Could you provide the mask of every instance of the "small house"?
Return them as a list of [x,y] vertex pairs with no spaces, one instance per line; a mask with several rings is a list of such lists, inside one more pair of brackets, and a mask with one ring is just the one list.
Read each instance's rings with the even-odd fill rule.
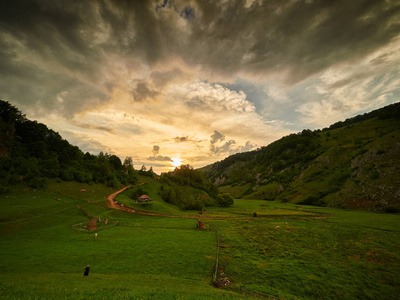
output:
[[136,202],[150,202],[153,200],[147,195],[143,195],[141,196],[138,198],[137,198]]

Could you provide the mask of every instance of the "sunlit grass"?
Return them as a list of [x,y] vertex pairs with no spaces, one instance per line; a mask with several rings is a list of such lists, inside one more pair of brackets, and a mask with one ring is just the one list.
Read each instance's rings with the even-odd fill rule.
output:
[[[400,265],[399,216],[358,211],[342,210],[259,200],[236,200],[232,208],[208,207],[203,216],[197,211],[184,211],[162,201],[153,185],[148,191],[153,199],[153,211],[172,215],[176,217],[149,216],[109,209],[105,199],[94,203],[65,196],[68,190],[61,194],[37,190],[33,196],[19,187],[6,197],[0,197],[1,207],[0,246],[0,299],[53,298],[88,299],[249,299],[257,292],[287,299],[395,299],[400,291]],[[210,230],[202,231],[196,230],[197,219],[186,216],[202,217],[208,229],[217,230],[220,242],[219,277],[228,277],[232,284],[226,290],[211,287],[216,255],[216,233]],[[118,222],[117,226],[103,229],[99,226],[97,240],[92,233],[73,231],[72,225],[89,220],[88,216],[107,218],[109,222]],[[118,197],[118,201],[130,203],[129,190]],[[83,266],[91,265],[90,277],[83,278]]]

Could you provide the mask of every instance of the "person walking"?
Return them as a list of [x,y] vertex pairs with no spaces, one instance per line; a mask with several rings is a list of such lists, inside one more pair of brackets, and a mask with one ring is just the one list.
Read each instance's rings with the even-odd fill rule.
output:
[[88,265],[82,269],[86,270],[85,271],[83,276],[88,276],[89,274],[90,269],[90,265]]

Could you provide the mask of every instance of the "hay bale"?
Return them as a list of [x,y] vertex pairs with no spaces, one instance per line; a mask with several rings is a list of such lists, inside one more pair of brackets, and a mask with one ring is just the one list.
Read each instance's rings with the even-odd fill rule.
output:
[[196,228],[204,230],[206,230],[206,227],[204,223],[201,219],[199,219],[197,224],[196,227]]
[[87,230],[90,231],[95,231],[97,228],[97,222],[96,218],[92,218],[87,227]]

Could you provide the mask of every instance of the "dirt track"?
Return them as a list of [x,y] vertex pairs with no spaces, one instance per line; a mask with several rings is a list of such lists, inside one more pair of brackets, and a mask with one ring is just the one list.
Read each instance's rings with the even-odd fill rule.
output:
[[[200,216],[182,216],[170,215],[153,213],[138,211],[140,210],[135,210],[122,204],[119,204],[114,200],[116,196],[132,186],[131,184],[131,186],[127,186],[120,190],[111,194],[106,198],[110,201],[108,201],[108,206],[109,208],[121,210],[129,212],[134,213],[151,216],[158,216],[176,218],[186,218],[199,219],[200,217]],[[201,216],[202,217],[201,218],[208,219],[226,219],[223,217],[213,217]]]
[[[127,186],[120,190],[111,194],[107,197],[108,201],[108,206],[109,208],[121,210],[133,213],[144,215],[153,216],[157,216],[173,218],[177,218],[206,219],[212,220],[235,219],[244,219],[248,220],[254,218],[245,216],[241,217],[223,216],[207,216],[203,215],[195,216],[184,216],[170,215],[153,213],[145,212],[133,209],[122,204],[118,204],[114,199],[120,193],[133,186],[134,185],[129,185],[131,186]],[[327,217],[311,217],[307,218],[295,218],[298,219],[302,219],[306,220],[311,219],[324,219]],[[268,217],[257,217],[257,219],[264,219]]]
[[122,210],[130,212],[135,213],[136,211],[130,208],[125,206],[122,204],[117,204],[115,200],[114,202],[115,197],[120,193],[133,186],[131,185],[129,186],[127,186],[120,190],[111,194],[106,198],[110,201],[108,201],[108,207],[114,209]]

